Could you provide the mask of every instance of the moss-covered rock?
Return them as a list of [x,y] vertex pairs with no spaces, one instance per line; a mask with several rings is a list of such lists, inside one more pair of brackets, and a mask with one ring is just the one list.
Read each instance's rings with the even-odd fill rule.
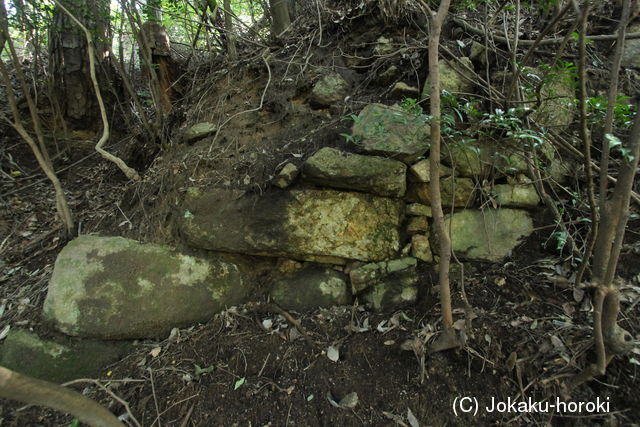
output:
[[[469,71],[474,69],[471,59],[467,57],[461,57],[457,59],[461,62],[453,60],[452,61],[444,60],[439,61],[439,69],[440,89],[452,93],[473,93],[474,89],[474,81],[476,81],[476,77],[474,73]],[[422,95],[422,99],[429,98],[430,84],[429,76],[425,83]]]
[[250,292],[248,275],[241,265],[218,258],[202,259],[181,253],[171,248],[152,244],[141,244],[135,241],[119,237],[103,237],[87,235],[71,241],[60,253],[56,261],[44,306],[44,316],[61,331],[70,335],[105,338],[134,338],[163,336],[175,327],[182,327],[207,320],[227,307],[241,303]]
[[417,234],[412,236],[411,243],[411,254],[413,257],[425,262],[433,263],[433,256],[430,245],[430,241],[428,236],[423,234]]
[[406,229],[407,233],[410,235],[427,232],[429,229],[428,221],[426,216],[414,216],[409,219]]
[[499,185],[495,185],[491,191],[500,207],[511,207],[534,208],[540,203],[540,199],[535,188],[532,184],[522,185],[501,184]]
[[420,90],[416,87],[410,86],[403,82],[397,82],[392,88],[389,94],[390,99],[398,100],[402,100],[408,98],[418,99],[420,95]]
[[317,81],[313,88],[310,101],[312,106],[319,107],[328,107],[343,100],[347,93],[349,85],[338,73],[332,73],[324,76]]
[[128,343],[122,343],[104,342],[92,340],[80,340],[62,339],[55,341],[41,339],[35,334],[22,330],[11,331],[0,348],[0,364],[4,367],[32,377],[58,383],[69,381],[78,378],[98,376],[102,368],[116,361],[126,353],[130,346]]
[[[474,202],[475,185],[472,179],[468,178],[460,178],[448,177],[440,180],[441,201],[443,207],[465,207],[472,206]],[[409,187],[409,197],[425,205],[430,206],[431,202],[430,188],[428,183],[412,183]]]
[[347,305],[351,303],[351,294],[348,289],[346,276],[342,273],[330,268],[319,266],[310,266],[288,273],[277,278],[271,292],[272,299],[283,308],[302,312],[321,307],[325,308],[338,305]]
[[373,309],[378,310],[394,309],[415,302],[417,298],[417,288],[418,276],[416,267],[418,261],[414,258],[407,257],[378,263],[367,264],[352,270],[350,276],[353,294],[360,294],[362,299]]
[[296,259],[344,264],[349,259],[371,262],[394,257],[400,249],[399,231],[404,215],[404,203],[398,199],[384,198],[362,193],[304,189],[274,192],[262,195],[248,195],[240,197],[230,190],[215,190],[186,204],[179,223],[179,228],[187,243],[198,248],[237,253],[270,256],[281,256]]
[[357,190],[388,197],[403,197],[406,190],[406,172],[407,168],[405,164],[395,160],[379,157],[347,153],[332,148],[326,147],[317,152],[306,161],[302,169],[303,178],[308,182],[331,187]]
[[432,217],[432,211],[431,207],[423,204],[417,203],[408,204],[406,210],[407,215],[412,216],[424,216],[429,218]]
[[287,163],[273,180],[272,182],[275,186],[283,189],[290,186],[294,181],[297,177],[300,171],[297,166],[292,163]]
[[355,121],[352,130],[352,136],[361,150],[367,153],[396,159],[409,164],[426,153],[430,145],[429,141],[430,127],[424,117],[409,113],[397,107],[391,107],[380,104],[370,104],[363,109]]
[[215,133],[218,127],[215,124],[207,122],[202,122],[193,125],[186,129],[183,135],[183,140],[188,143],[192,143]]
[[[410,168],[409,180],[413,182],[420,182],[427,183],[431,181],[430,174],[430,159],[424,159],[412,165]],[[441,164],[439,168],[439,174],[440,178],[449,176],[452,174],[452,170],[448,167]]]
[[537,123],[548,128],[563,130],[573,123],[576,106],[574,79],[569,72],[561,70],[553,70],[546,73],[539,69],[527,69],[524,74],[532,80],[537,85],[543,78],[544,82],[540,90],[540,106],[536,105],[535,99],[530,103],[522,105],[531,108],[538,108],[529,116]]
[[456,176],[468,177],[489,176],[492,172],[502,175],[528,173],[528,162],[531,158],[532,149],[531,144],[535,144],[538,157],[542,162],[549,162],[554,158],[555,152],[550,143],[545,140],[541,141],[527,138],[500,138],[494,139],[484,138],[479,140],[468,142],[449,142],[443,150],[442,162],[454,168]]
[[445,228],[451,230],[452,247],[458,257],[462,259],[485,261],[498,261],[510,254],[513,249],[524,238],[530,235],[533,230],[533,223],[528,211],[513,209],[486,209],[484,210],[466,210],[450,215],[445,215]]

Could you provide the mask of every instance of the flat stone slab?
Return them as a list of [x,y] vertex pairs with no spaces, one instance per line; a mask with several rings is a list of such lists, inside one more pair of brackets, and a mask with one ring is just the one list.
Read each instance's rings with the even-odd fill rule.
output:
[[398,107],[391,107],[380,104],[369,104],[361,112],[354,122],[352,130],[352,135],[358,147],[365,153],[396,159],[406,163],[411,163],[426,153],[430,146],[430,129],[429,125],[424,117],[409,113]]
[[498,261],[510,254],[513,249],[520,243],[522,239],[528,237],[533,231],[533,222],[528,212],[523,210],[503,209],[466,210],[450,215],[445,215],[445,228],[451,228],[452,247],[458,257],[462,259],[484,261]]
[[303,178],[309,182],[324,186],[362,191],[386,197],[403,197],[406,191],[406,177],[407,167],[404,163],[394,160],[380,157],[355,154],[343,152],[329,147],[325,147],[318,151],[305,162],[302,169]]
[[120,237],[103,237],[87,235],[73,240],[61,251],[56,261],[44,306],[44,317],[53,323],[57,329],[69,335],[112,339],[156,337],[167,335],[173,327],[182,327],[209,320],[215,314],[230,306],[240,304],[250,292],[240,265],[220,259],[203,259],[184,254],[168,247],[151,244],[144,244]]
[[376,261],[394,257],[400,249],[400,229],[404,214],[404,203],[398,199],[383,198],[363,193],[305,189],[301,190],[277,191],[263,195],[242,195],[230,190],[218,189],[204,195],[193,197],[186,202],[179,223],[179,231],[188,244],[196,248],[236,253],[269,256],[279,256],[310,261],[344,264],[347,260]]

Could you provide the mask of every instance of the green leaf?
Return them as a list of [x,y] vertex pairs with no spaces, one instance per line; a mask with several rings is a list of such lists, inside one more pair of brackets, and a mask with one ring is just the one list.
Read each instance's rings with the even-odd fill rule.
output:
[[236,390],[242,386],[245,382],[246,381],[244,377],[236,381],[234,385],[234,390]]
[[69,426],[67,427],[78,427],[80,426],[80,422],[79,419],[75,418],[73,418],[69,424]]
[[194,372],[195,375],[198,376],[205,374],[207,374],[213,372],[215,369],[216,368],[212,365],[209,366],[205,368],[203,368],[196,364],[194,364],[195,369]]
[[607,139],[609,143],[609,147],[612,148],[617,147],[622,145],[622,141],[616,136],[611,134],[605,134],[605,139]]

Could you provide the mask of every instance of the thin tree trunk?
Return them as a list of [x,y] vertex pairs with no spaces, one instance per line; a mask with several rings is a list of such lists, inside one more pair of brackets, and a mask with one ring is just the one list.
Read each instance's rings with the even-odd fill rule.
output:
[[460,346],[453,328],[453,321],[449,277],[450,262],[452,246],[449,233],[445,226],[440,187],[441,131],[440,87],[439,64],[439,45],[442,26],[447,16],[450,0],[442,0],[437,13],[431,12],[429,34],[428,56],[429,60],[431,130],[430,169],[430,186],[431,204],[439,245],[439,277],[440,297],[443,327],[443,336],[430,348],[430,352],[440,351]]
[[237,53],[233,25],[231,7],[231,0],[224,0],[223,5],[224,9],[224,13],[226,40],[226,44],[228,56],[230,61],[233,61],[237,60]]

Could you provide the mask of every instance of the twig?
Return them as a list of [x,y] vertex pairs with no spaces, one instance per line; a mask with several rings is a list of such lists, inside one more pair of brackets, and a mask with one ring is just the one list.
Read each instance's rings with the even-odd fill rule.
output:
[[154,402],[155,407],[157,416],[152,424],[152,427],[157,422],[159,427],[160,425],[161,427],[161,414],[160,412],[156,394],[154,381],[153,378],[153,372],[151,368],[147,368],[150,375],[150,380],[152,391],[152,395]]
[[195,407],[195,404],[192,404],[186,414],[185,417],[180,425],[180,427],[187,427],[189,421]]

